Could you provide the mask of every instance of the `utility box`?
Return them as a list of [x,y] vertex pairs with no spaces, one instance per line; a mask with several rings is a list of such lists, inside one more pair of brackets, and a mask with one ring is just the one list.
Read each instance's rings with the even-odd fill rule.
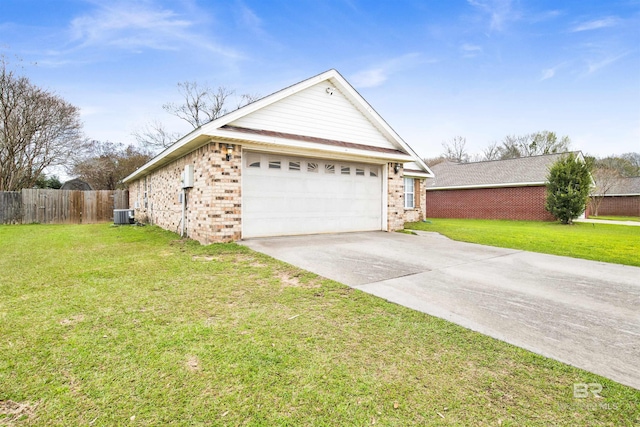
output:
[[182,175],[182,188],[192,188],[194,185],[194,166],[192,165],[185,165],[185,167],[184,171]]

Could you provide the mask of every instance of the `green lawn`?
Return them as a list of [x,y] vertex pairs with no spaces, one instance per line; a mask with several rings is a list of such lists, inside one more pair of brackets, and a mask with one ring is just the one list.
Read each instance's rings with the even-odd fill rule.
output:
[[572,225],[564,225],[554,222],[489,220],[457,219],[431,219],[426,222],[408,223],[405,227],[409,229],[438,232],[452,239],[462,241],[488,245],[601,261],[636,266],[640,266],[640,227],[607,224],[579,223]]
[[[633,425],[640,422],[640,392],[570,366],[556,362],[441,320],[388,302],[287,265],[232,243],[204,247],[153,227],[115,227],[107,225],[57,226],[0,226],[0,425],[186,425],[314,426],[501,425]],[[598,383],[603,386],[602,397],[574,398],[575,383]]]
[[603,220],[620,221],[627,221],[640,222],[640,217],[634,216],[591,216],[588,218],[593,219]]

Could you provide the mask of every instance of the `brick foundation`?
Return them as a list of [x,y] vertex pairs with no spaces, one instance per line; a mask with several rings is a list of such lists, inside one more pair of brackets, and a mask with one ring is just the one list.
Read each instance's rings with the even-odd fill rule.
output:
[[550,221],[554,220],[553,216],[545,210],[546,187],[542,186],[532,187],[485,188],[477,189],[443,190],[432,190],[426,191],[426,218],[464,218],[487,219],[532,220]]

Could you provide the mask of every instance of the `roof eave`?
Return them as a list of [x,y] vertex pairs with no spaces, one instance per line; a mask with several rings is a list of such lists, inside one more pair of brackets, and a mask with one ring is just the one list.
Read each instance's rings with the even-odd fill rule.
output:
[[546,185],[546,182],[521,182],[517,183],[511,183],[489,184],[480,184],[468,185],[452,186],[426,187],[426,191],[441,190],[447,190],[470,189],[493,188],[525,187],[540,186]]

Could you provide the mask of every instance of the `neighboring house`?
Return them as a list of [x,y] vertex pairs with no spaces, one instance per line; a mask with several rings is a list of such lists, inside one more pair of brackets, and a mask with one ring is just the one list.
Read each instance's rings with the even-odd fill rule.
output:
[[[598,215],[605,216],[640,216],[640,177],[629,177],[627,178],[621,178],[617,179],[611,189],[604,195],[602,200],[598,209]],[[590,206],[589,213],[593,214],[594,210]],[[601,195],[593,194],[597,197]]]
[[[462,163],[444,162],[430,167],[436,177],[427,180],[426,197],[426,217],[431,218],[465,218],[488,219],[533,220],[553,221],[553,217],[545,208],[547,176],[552,165],[566,153],[562,153],[502,160]],[[575,152],[576,157],[584,160],[581,152]]]
[[80,179],[76,178],[65,182],[60,189],[63,190],[72,190],[89,191],[93,190],[93,189],[90,184]]
[[434,175],[416,154],[337,71],[330,70],[254,102],[200,127],[185,136],[125,179],[136,218],[182,234],[206,244],[254,237],[372,230],[394,231],[403,228],[404,221],[423,220],[425,207],[423,193],[425,179]]

